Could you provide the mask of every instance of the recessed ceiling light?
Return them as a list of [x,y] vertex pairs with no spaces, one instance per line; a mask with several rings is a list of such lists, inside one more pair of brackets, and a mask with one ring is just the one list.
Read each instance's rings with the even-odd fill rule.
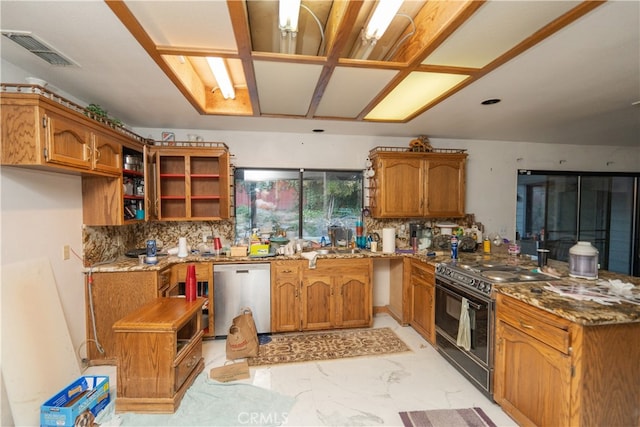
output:
[[488,99],[481,102],[482,105],[488,105],[495,104],[501,102],[501,99],[494,98],[492,99]]

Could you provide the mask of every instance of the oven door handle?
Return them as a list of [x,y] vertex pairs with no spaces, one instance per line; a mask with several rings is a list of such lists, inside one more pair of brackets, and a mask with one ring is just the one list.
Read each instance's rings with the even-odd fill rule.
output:
[[467,299],[469,306],[475,309],[476,310],[481,310],[482,308],[483,307],[477,304],[465,297],[443,286],[438,287],[441,289],[452,296],[453,296],[460,299],[465,298]]

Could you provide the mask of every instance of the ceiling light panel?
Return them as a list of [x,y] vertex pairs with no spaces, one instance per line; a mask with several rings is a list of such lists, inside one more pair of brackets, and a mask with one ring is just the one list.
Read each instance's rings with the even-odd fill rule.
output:
[[365,117],[366,120],[404,120],[431,102],[469,77],[466,75],[454,74],[419,72],[412,72]]
[[[191,63],[194,69],[205,86],[211,88],[216,86],[217,84],[209,66],[208,65],[206,57],[188,57],[189,62]],[[238,88],[246,88],[246,80],[242,65],[242,61],[238,59],[232,59],[228,58],[225,60],[230,75],[235,87]]]
[[307,114],[314,91],[323,66],[312,64],[304,64],[264,61],[254,61],[254,67],[260,105],[260,111],[264,114],[286,114],[302,116]]
[[371,69],[344,67],[337,67],[332,75],[315,115],[321,117],[331,117],[356,118],[360,113],[371,101],[397,74],[397,70],[379,69]]
[[129,0],[125,3],[157,46],[162,46],[223,50],[237,52],[237,47],[226,1],[133,1]]
[[571,1],[498,1],[494,0],[486,3],[429,56],[422,63],[426,65],[444,65],[477,68],[482,68],[515,46],[553,20],[577,6],[577,2]]

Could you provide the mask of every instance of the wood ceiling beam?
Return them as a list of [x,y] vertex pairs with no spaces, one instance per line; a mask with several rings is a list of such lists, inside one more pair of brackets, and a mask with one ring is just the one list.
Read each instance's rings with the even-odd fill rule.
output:
[[[407,64],[386,87],[383,91],[378,94],[358,115],[357,120],[364,120],[367,114],[401,83],[409,74],[418,68],[423,60],[470,17],[483,4],[485,0],[445,1],[428,0],[413,20],[416,27],[415,32],[397,51],[389,61]],[[400,38],[408,36],[412,28],[407,28]]]
[[255,72],[253,65],[251,40],[249,28],[246,2],[237,0],[227,0],[227,5],[229,12],[240,59],[242,62],[248,94],[248,98],[250,102],[254,116],[260,116],[260,107]]
[[327,24],[328,30],[325,36],[327,40],[326,45],[327,56],[325,65],[320,75],[311,100],[307,114],[307,118],[313,118],[321,101],[328,84],[337,64],[339,63],[341,53],[345,47],[359,12],[363,4],[362,0],[355,0],[351,1],[335,1],[332,8]]
[[[414,19],[416,31],[398,50],[389,60],[407,63],[415,66],[421,62],[480,8],[486,0],[442,1],[428,0]],[[408,36],[411,31],[408,27],[399,39]]]
[[197,100],[183,84],[180,78],[175,75],[171,67],[157,50],[154,42],[144,29],[140,23],[122,0],[104,0],[107,5],[134,37],[147,53],[174,84],[183,95],[200,114],[204,114],[204,106],[199,104]]

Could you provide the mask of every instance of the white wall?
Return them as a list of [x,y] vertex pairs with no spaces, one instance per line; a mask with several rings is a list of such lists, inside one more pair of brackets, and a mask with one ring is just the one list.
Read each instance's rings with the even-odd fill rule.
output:
[[[640,172],[640,147],[583,146],[493,141],[430,139],[434,148],[456,148],[468,150],[466,212],[476,214],[476,219],[484,224],[487,232],[497,232],[510,239],[515,238],[516,195],[517,175],[519,169],[620,172]],[[174,131],[177,141],[185,141],[189,133],[198,134],[206,141],[226,142],[233,156],[233,164],[239,167],[264,167],[362,169],[369,150],[378,146],[408,146],[410,138],[314,134],[269,133],[140,128],[135,131],[141,135],[159,139],[163,130]]]
[[[82,221],[81,180],[79,176],[37,171],[8,167],[3,167],[0,173],[2,190],[1,195],[2,204],[1,217],[2,232],[1,247],[1,261],[3,265],[45,257],[50,261],[70,334],[75,348],[84,341],[85,333],[84,314],[84,278],[82,261],[72,254],[70,260],[63,260],[63,245],[69,245],[78,255],[82,256]],[[24,310],[36,310],[39,308],[28,306]]]

